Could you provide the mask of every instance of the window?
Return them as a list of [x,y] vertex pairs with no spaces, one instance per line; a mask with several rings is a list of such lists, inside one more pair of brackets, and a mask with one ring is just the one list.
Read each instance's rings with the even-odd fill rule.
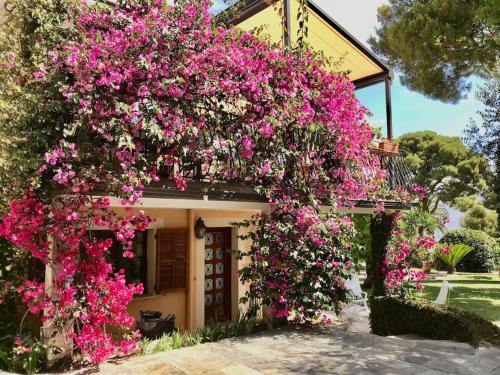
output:
[[141,283],[146,291],[147,289],[147,231],[136,231],[132,250],[135,254],[134,258],[127,258],[123,257],[123,246],[120,242],[116,240],[112,232],[107,230],[99,230],[93,232],[94,237],[102,240],[108,238],[113,238],[113,244],[109,251],[109,260],[113,267],[114,272],[123,269],[127,283]]

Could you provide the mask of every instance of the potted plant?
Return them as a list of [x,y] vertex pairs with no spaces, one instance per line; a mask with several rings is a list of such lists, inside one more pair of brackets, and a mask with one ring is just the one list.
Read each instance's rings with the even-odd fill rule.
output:
[[438,248],[436,252],[436,256],[444,262],[447,266],[447,274],[452,274],[456,271],[456,266],[468,253],[472,251],[472,247],[462,244],[444,244]]
[[375,127],[371,126],[372,134],[372,139],[369,146],[370,148],[371,149],[379,151],[380,144],[382,137],[382,129],[379,127]]
[[432,260],[423,260],[422,263],[422,271],[427,274],[429,274],[431,271],[433,263]]
[[431,270],[434,262],[433,261],[434,257],[433,252],[433,248],[435,244],[432,238],[432,243],[428,239],[431,237],[422,237],[417,240],[417,249],[418,257],[422,262],[422,272],[427,274],[431,273]]
[[383,139],[379,142],[379,151],[380,149],[383,153],[390,154],[399,154],[399,143],[397,140],[385,138],[381,138]]

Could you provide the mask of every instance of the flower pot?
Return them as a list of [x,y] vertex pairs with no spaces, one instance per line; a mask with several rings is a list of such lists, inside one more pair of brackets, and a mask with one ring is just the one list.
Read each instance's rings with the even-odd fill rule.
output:
[[399,144],[395,143],[385,142],[380,142],[379,145],[379,151],[380,149],[383,153],[394,154],[399,154]]
[[422,264],[422,271],[427,274],[431,272],[432,264],[432,262],[430,261],[423,261]]
[[448,266],[447,269],[447,273],[450,274],[454,274],[456,269],[454,266]]

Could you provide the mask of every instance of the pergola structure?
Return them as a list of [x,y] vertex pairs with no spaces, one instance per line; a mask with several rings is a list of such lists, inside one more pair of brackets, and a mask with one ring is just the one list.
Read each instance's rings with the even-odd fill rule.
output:
[[[393,135],[391,99],[391,85],[394,75],[392,69],[379,59],[358,40],[312,0],[308,0],[308,31],[305,42],[316,51],[321,51],[328,60],[340,61],[339,65],[330,68],[346,72],[357,90],[376,84],[385,84],[387,136],[390,140]],[[280,44],[285,47],[294,47],[298,44],[299,18],[299,0],[284,0],[280,2],[273,0],[240,0],[223,12],[220,16],[229,18],[230,25],[249,31],[260,29],[269,36],[271,42]],[[188,199],[197,200],[203,199],[229,201],[266,202],[266,198],[258,195],[252,187],[237,183],[228,183],[223,181],[219,183],[207,182],[199,172],[199,166],[193,165],[182,166],[182,173],[191,181],[185,191],[179,191],[172,179],[173,171],[165,176],[161,181],[145,188],[144,195],[151,198]],[[374,149],[380,160],[381,166],[389,173],[385,183],[387,188],[393,190],[410,188],[414,185],[413,176],[402,157],[396,154],[386,154]],[[375,204],[371,201],[359,201],[354,204],[360,212],[372,212]],[[386,208],[405,209],[401,202],[388,200],[384,202]]]
[[[387,138],[393,138],[391,98],[391,85],[394,74],[391,68],[379,59],[357,39],[336,21],[313,0],[307,0],[308,18],[307,23],[308,33],[304,40],[315,50],[321,51],[326,58],[331,58],[336,61],[341,60],[337,69],[345,71],[358,90],[376,84],[385,84],[386,113],[387,119]],[[299,21],[297,20],[300,10],[298,0],[283,0],[282,8],[276,6],[277,1],[261,0],[241,0],[228,9],[227,14],[236,14],[231,19],[231,24],[244,30],[249,31],[264,27],[264,32],[269,35],[272,42],[279,43],[287,47],[295,47],[298,42]]]

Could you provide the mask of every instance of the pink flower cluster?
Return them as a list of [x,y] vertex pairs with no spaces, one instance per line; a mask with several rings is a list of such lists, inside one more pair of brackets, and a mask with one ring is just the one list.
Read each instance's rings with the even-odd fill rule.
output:
[[250,289],[243,301],[257,301],[270,307],[270,313],[277,318],[287,318],[292,316],[296,322],[309,324],[321,317],[320,310],[340,311],[342,302],[347,301],[348,295],[344,282],[349,274],[349,244],[354,234],[354,229],[350,218],[340,218],[334,215],[320,213],[319,209],[312,206],[305,206],[294,200],[276,201],[269,216],[258,216],[245,224],[253,229],[248,236],[253,241],[249,251],[240,255],[249,257],[253,261],[240,272],[240,277],[243,282],[250,284]]
[[[140,294],[144,291],[142,285],[127,284],[122,273],[113,273],[111,264],[106,260],[106,255],[111,245],[111,239],[98,240],[94,238],[90,229],[97,223],[114,232],[115,238],[123,243],[124,255],[129,257],[135,230],[144,230],[150,221],[142,211],[121,218],[109,209],[110,200],[103,198],[93,198],[87,195],[62,196],[45,205],[35,197],[33,192],[28,192],[22,199],[11,201],[11,212],[4,218],[0,228],[2,236],[6,237],[21,250],[53,266],[57,270],[54,282],[47,288],[43,282],[26,280],[17,290],[23,303],[27,305],[31,313],[38,315],[44,312],[42,320],[53,319],[56,324],[64,325],[68,321],[74,320],[77,328],[71,336],[82,352],[88,354],[92,361],[99,362],[116,353],[128,354],[133,346],[129,343],[131,335],[137,337],[131,330],[135,322],[126,309],[134,294]],[[125,331],[130,331],[121,341],[104,330],[106,326],[115,326]],[[120,350],[126,348],[126,353]]]
[[[299,188],[307,188],[320,197],[329,198],[333,196],[341,203],[347,204],[354,199],[367,198],[377,190],[382,175],[368,148],[372,133],[364,118],[367,112],[354,96],[353,85],[346,76],[329,72],[324,67],[324,62],[309,52],[286,52],[248,33],[214,26],[208,11],[209,1],[198,0],[167,11],[161,3],[130,4],[119,6],[108,12],[91,8],[78,19],[84,42],[66,45],[66,58],[57,60],[56,68],[68,70],[75,82],[64,94],[72,102],[76,103],[84,124],[101,136],[119,159],[118,164],[123,171],[120,182],[126,190],[119,192],[131,198],[128,203],[134,203],[140,196],[140,186],[150,182],[156,166],[172,171],[172,178],[179,189],[184,191],[191,177],[189,169],[184,172],[184,165],[198,164],[210,180],[233,180],[266,187],[266,192],[279,191],[285,183],[293,183]],[[311,149],[309,138],[315,133],[320,133]]]
[[416,271],[411,268],[411,256],[415,254],[421,249],[428,251],[434,247],[436,242],[432,236],[421,237],[417,236],[413,238],[405,236],[402,226],[404,218],[404,213],[400,212],[393,215],[393,221],[390,241],[386,248],[386,257],[384,261],[385,284],[386,294],[405,299],[410,298],[413,290],[421,290],[424,286],[420,283],[427,278],[425,273],[420,271]]
[[[132,243],[136,231],[147,228],[149,220],[142,211],[120,218],[110,209],[108,200],[94,197],[105,191],[120,198],[124,205],[134,205],[141,197],[145,186],[167,174],[180,190],[186,189],[195,169],[207,181],[241,182],[255,187],[273,201],[275,207],[270,218],[262,218],[250,255],[254,261],[242,279],[253,282],[250,296],[267,299],[277,317],[294,311],[298,320],[309,321],[322,307],[338,309],[347,295],[343,281],[350,266],[347,252],[353,229],[349,219],[319,214],[318,203],[328,199],[340,205],[349,205],[354,200],[374,197],[379,191],[384,174],[368,147],[372,134],[365,118],[367,111],[355,98],[353,85],[346,76],[327,71],[323,60],[311,52],[283,50],[249,33],[214,26],[208,10],[211,2],[203,0],[180,2],[178,7],[166,7],[163,1],[118,1],[114,7],[103,7],[90,1],[75,18],[78,37],[48,54],[43,71],[33,73],[37,83],[57,74],[66,74],[71,83],[63,92],[74,117],[59,145],[45,154],[45,162],[39,169],[40,180],[53,182],[60,194],[45,196],[46,186],[11,202],[9,214],[2,219],[0,234],[24,252],[56,267],[56,277],[47,294],[41,283],[24,285],[20,293],[32,312],[41,312],[61,326],[74,319],[77,328],[72,336],[79,349],[97,363],[119,352],[126,354],[137,348],[132,341],[137,337],[131,330],[134,321],[125,311],[134,294],[142,293],[142,286],[127,284],[123,274],[117,273],[106,259],[112,240],[94,238],[91,230],[96,226],[108,228],[123,245],[123,256],[132,257]],[[112,336],[105,331],[104,326],[115,326],[128,334]],[[302,209],[289,193],[311,198]],[[291,214],[291,226],[280,221],[284,214]]]

